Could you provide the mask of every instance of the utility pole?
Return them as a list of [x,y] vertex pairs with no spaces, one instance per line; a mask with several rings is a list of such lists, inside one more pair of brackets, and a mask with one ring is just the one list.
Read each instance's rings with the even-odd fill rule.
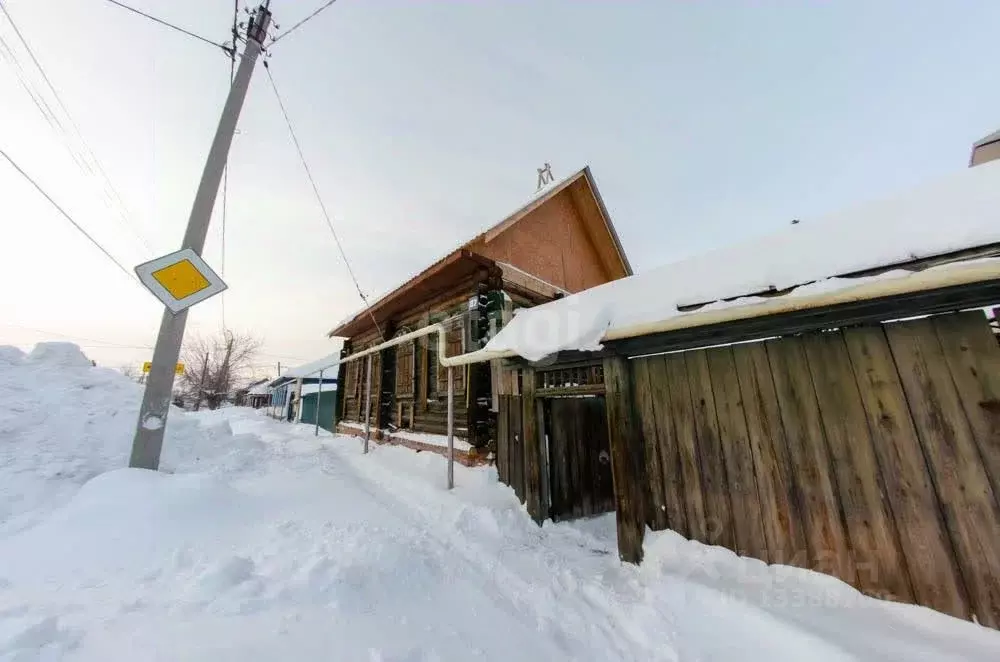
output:
[[[255,10],[249,21],[246,44],[238,70],[230,88],[195,197],[181,249],[189,248],[198,254],[202,253],[212,213],[227,160],[234,133],[256,63],[262,51],[271,19],[268,0]],[[164,432],[170,405],[175,369],[179,356],[187,319],[187,309],[175,314],[165,307],[142,402],[132,448],[129,467],[158,470]]]

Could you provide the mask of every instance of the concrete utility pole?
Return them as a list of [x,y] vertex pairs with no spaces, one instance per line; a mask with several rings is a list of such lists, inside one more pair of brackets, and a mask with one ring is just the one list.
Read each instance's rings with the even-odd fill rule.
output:
[[[221,118],[209,152],[201,181],[198,187],[181,248],[189,248],[200,255],[203,249],[212,213],[235,130],[257,60],[262,51],[271,19],[269,0],[265,1],[250,18],[245,49],[222,112]],[[187,309],[175,314],[165,307],[141,406],[129,466],[154,470],[158,470],[164,432],[170,405],[176,365],[178,361],[187,319]]]

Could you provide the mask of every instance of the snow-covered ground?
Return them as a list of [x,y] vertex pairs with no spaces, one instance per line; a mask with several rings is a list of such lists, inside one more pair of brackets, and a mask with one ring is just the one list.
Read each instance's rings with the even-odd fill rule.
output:
[[1000,660],[1000,634],[929,610],[868,600],[835,579],[781,566],[770,567],[666,533],[649,536],[642,568],[620,564],[616,558],[613,516],[537,528],[492,469],[456,466],[456,490],[446,491],[444,458],[388,445],[363,456],[359,440],[274,421],[245,408],[195,414],[171,412],[161,473],[125,469],[140,388],[109,370],[93,368],[73,346],[41,345],[29,356],[0,347],[0,660],[186,660],[347,660],[412,662],[486,660],[740,660]]

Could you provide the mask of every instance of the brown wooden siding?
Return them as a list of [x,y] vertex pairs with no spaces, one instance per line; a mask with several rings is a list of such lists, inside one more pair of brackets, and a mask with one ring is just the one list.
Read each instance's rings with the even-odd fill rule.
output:
[[557,196],[493,238],[482,236],[468,245],[470,249],[494,260],[508,263],[547,282],[572,292],[578,292],[613,280],[584,225],[583,220],[568,191]]

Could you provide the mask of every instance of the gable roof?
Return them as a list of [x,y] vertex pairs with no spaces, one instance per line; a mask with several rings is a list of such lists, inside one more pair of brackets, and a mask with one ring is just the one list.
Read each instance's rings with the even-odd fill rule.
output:
[[1000,129],[979,140],[974,143],[973,147],[976,148],[982,147],[989,144],[1000,141]]
[[585,181],[589,192],[597,204],[606,228],[612,240],[626,275],[632,275],[633,271],[602,197],[599,191],[589,166],[585,166],[553,186],[541,192],[518,209],[496,224],[467,241],[463,246],[467,246],[481,239],[490,241],[509,229],[541,206],[567,189],[581,179]]
[[457,262],[477,262],[483,266],[494,266],[494,261],[467,249],[481,240],[489,241],[501,234],[580,180],[584,181],[587,189],[593,197],[608,233],[612,240],[623,270],[627,276],[633,275],[633,271],[589,166],[585,166],[554,185],[538,193],[526,203],[497,223],[485,229],[372,303],[369,307],[363,308],[341,321],[328,333],[328,337],[348,337],[357,334],[359,325],[364,324],[363,317],[368,317],[369,311],[376,312],[417,284],[423,283],[433,276],[441,276]]

